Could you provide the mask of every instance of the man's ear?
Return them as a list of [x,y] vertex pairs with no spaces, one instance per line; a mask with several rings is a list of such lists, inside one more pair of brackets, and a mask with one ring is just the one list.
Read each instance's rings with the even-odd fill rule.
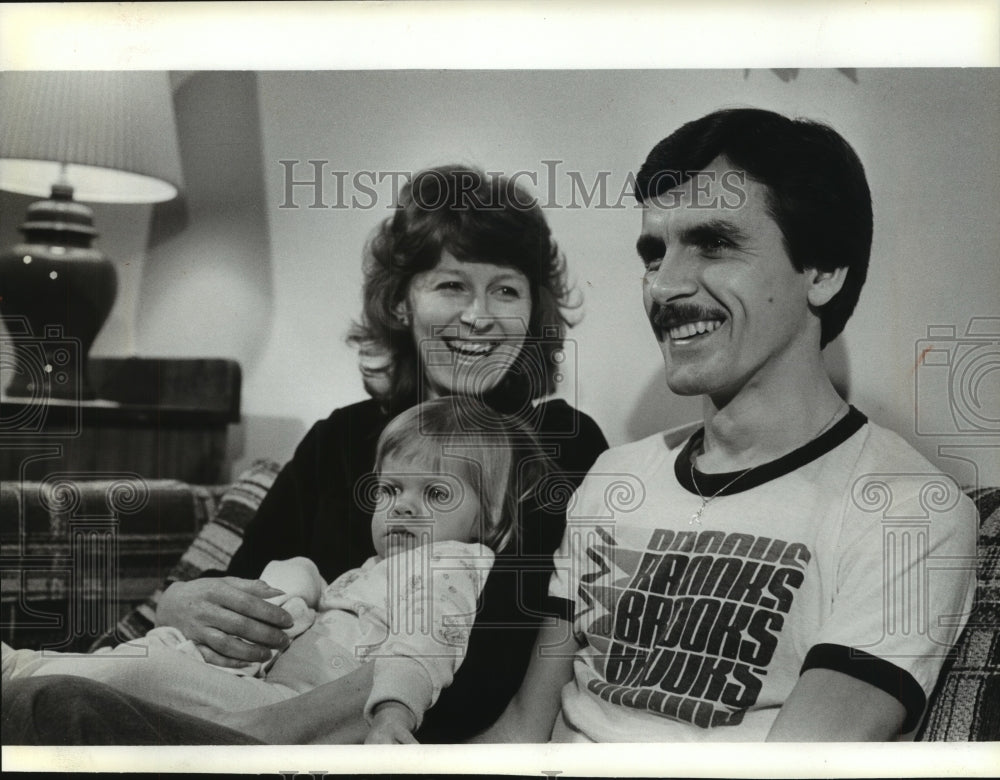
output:
[[814,307],[821,307],[830,301],[841,289],[846,279],[848,271],[847,267],[840,267],[830,271],[823,271],[816,269],[805,269],[809,276],[810,284],[807,295],[809,303]]

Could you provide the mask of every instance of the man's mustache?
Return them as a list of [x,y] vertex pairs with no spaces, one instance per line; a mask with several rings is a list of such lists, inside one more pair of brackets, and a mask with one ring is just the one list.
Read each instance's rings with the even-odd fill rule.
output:
[[658,337],[663,333],[674,327],[691,322],[710,320],[726,320],[726,314],[720,310],[690,303],[678,302],[676,303],[660,304],[654,303],[651,308],[648,317],[653,328]]

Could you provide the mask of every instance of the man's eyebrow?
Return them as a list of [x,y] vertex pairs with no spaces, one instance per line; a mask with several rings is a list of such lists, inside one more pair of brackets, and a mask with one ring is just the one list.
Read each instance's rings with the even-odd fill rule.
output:
[[636,249],[639,256],[643,261],[648,262],[663,257],[666,251],[666,244],[661,238],[648,234],[644,234],[639,237],[636,243]]
[[723,238],[735,244],[747,242],[749,235],[740,227],[731,221],[723,219],[713,219],[699,224],[680,228],[678,232],[678,238],[682,243],[697,245],[709,240]]

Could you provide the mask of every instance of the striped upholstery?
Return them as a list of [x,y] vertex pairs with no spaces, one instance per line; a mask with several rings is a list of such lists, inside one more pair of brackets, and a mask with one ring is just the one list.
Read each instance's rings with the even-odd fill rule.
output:
[[927,741],[1000,741],[1000,488],[987,488],[969,491],[980,513],[980,529],[978,555],[978,576],[976,602],[968,624],[955,649],[955,654],[942,671],[919,739]]

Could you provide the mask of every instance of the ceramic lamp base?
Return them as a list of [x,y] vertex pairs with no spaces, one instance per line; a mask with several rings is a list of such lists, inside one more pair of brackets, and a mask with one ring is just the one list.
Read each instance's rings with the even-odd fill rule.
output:
[[87,358],[91,347],[112,308],[117,292],[117,273],[113,264],[100,251],[89,247],[94,234],[90,209],[72,200],[71,194],[54,189],[52,200],[35,203],[28,207],[28,218],[21,229],[28,240],[0,255],[0,306],[10,338],[14,360],[4,359],[5,369],[11,369],[12,377],[6,389],[8,395],[35,399],[88,400],[95,396],[87,374]]

